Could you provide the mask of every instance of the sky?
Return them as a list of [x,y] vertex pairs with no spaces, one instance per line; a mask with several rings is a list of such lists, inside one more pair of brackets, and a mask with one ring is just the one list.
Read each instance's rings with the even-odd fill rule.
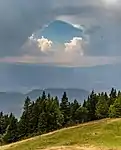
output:
[[[0,3],[0,63],[19,63],[17,62],[34,64],[38,63],[43,64],[43,63],[67,66],[90,66],[110,64],[121,63],[121,41],[120,43],[121,35],[121,0],[75,0],[70,2],[70,0],[34,0],[1,0]],[[78,29],[81,33],[72,37],[72,34],[67,33],[69,37],[64,41],[56,41],[56,39],[62,36],[62,34],[64,38],[67,34],[65,33],[67,25],[61,27],[61,35],[59,31],[58,24],[54,26],[56,30],[51,30],[46,38],[42,34],[44,29],[45,32],[50,25],[50,24],[56,20],[60,20],[64,21],[70,25],[74,27],[74,31]],[[49,39],[49,34],[55,38],[53,40]],[[55,31],[58,30],[57,34],[55,37]],[[38,35],[40,36],[36,36],[35,33]]]

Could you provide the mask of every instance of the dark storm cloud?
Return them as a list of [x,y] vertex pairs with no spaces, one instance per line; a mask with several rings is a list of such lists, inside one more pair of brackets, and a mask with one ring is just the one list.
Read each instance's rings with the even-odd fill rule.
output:
[[25,42],[28,37],[29,36],[30,36],[33,31],[40,27],[40,28],[46,23],[55,16],[53,15],[55,14],[50,13],[51,8],[52,9],[50,0],[26,0],[20,0],[22,1],[16,0],[1,0],[0,3],[0,57],[7,56],[20,55],[21,53],[21,51],[19,51],[20,46]]
[[[121,49],[120,51],[121,43],[120,41],[121,37],[121,12],[120,8],[121,4],[121,1],[117,1],[117,4],[113,5],[110,3],[109,2],[108,7],[104,2],[104,0],[102,0],[103,4],[102,2],[101,4],[101,0],[96,1],[92,0],[93,1],[85,1],[85,5],[80,5],[74,7],[70,6],[63,10],[63,15],[64,13],[68,15],[67,17],[68,18],[64,17],[64,21],[65,20],[69,18],[70,21],[70,17],[69,15],[74,15],[71,20],[79,24],[83,24],[87,28],[86,33],[87,34],[89,35],[89,43],[87,48],[85,52],[86,55],[99,56],[117,56],[121,55]],[[84,4],[84,0],[83,3]]]

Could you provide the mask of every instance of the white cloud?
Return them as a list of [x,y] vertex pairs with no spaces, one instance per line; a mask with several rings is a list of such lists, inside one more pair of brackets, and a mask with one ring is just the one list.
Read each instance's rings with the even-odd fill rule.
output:
[[57,58],[63,56],[68,55],[68,57],[72,58],[70,59],[75,59],[76,55],[83,56],[84,54],[85,47],[87,43],[86,44],[86,40],[85,40],[81,37],[73,37],[73,39],[66,43],[62,43],[60,44],[56,43],[52,43],[54,42],[50,40],[46,38],[45,39],[42,35],[42,38],[36,38],[36,35],[32,34],[33,35],[29,37],[29,42],[24,46],[24,50],[25,48],[28,52],[27,55],[30,54],[31,56],[35,56],[37,55],[38,57],[38,51],[40,51],[44,53],[53,52],[53,56],[56,56]]
[[119,0],[102,0],[102,2],[106,5],[113,5],[114,8],[114,5],[118,5],[119,4]]
[[75,53],[76,52],[77,54],[77,51],[80,55],[84,55],[84,39],[83,41],[82,37],[74,37],[70,42],[66,43],[65,44],[65,50],[66,52]]
[[86,29],[82,26],[83,25],[78,24],[71,24],[72,26],[83,31]]
[[34,39],[34,34],[33,34],[29,37],[27,38],[30,40],[34,40],[35,38]]
[[[40,59],[39,63],[48,63],[63,64],[68,64],[73,65],[73,62],[76,66],[76,60],[78,65],[78,61],[84,57],[84,52],[86,48],[87,42],[86,44],[86,40],[81,37],[73,37],[73,39],[66,43],[54,43],[46,38],[42,37],[43,38],[37,38],[37,36],[33,34],[32,35],[24,46],[24,51],[26,51],[25,57],[19,58],[19,60],[23,62],[25,60],[28,62],[32,63],[36,62]],[[8,60],[10,60],[9,58]],[[48,55],[45,55],[46,54]]]
[[42,36],[42,38],[41,39],[37,39],[37,43],[39,48],[40,48],[42,52],[45,52],[51,49],[53,42],[52,41],[47,39]]
[[52,49],[53,42],[50,40],[46,38],[45,39],[42,35],[42,38],[36,38],[34,34],[31,34],[33,35],[29,37],[29,39],[32,46],[32,44],[36,45],[36,46],[40,51],[45,53],[49,51],[50,51],[51,47]]

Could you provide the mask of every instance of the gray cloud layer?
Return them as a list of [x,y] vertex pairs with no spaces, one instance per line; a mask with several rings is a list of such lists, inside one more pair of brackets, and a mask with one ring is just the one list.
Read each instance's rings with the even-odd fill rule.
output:
[[16,0],[1,0],[0,3],[0,54],[1,58],[3,56],[20,55],[21,53],[19,50],[19,48],[26,40],[31,33],[35,30],[40,27],[40,28],[51,19],[55,16],[54,15],[53,13],[50,13],[53,6],[51,8],[51,1],[49,0],[43,0],[45,1],[39,0],[20,0],[22,1]]
[[[118,5],[111,6],[107,7],[108,6],[101,2],[105,0],[77,0],[70,2],[70,0],[33,0],[1,0],[0,3],[0,57],[24,55],[23,51],[20,50],[20,48],[29,36],[36,30],[41,27],[48,22],[60,16],[65,16],[65,18],[71,17],[73,22],[77,22],[85,25],[90,28],[90,32],[88,32],[90,36],[90,44],[86,54],[93,55],[121,55],[120,49],[121,45],[120,38],[121,40],[121,29],[120,31],[121,21],[120,8],[121,4],[120,0],[118,1]],[[93,29],[93,25],[99,26],[99,28]],[[92,30],[94,31],[92,34]]]

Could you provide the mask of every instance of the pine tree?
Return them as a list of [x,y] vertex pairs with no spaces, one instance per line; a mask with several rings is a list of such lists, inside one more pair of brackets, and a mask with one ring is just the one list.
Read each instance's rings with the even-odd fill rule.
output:
[[6,127],[3,125],[5,124],[5,120],[3,114],[3,112],[1,112],[0,115],[0,134],[3,135],[4,131],[5,133]]
[[76,111],[75,114],[76,122],[81,123],[88,121],[88,112],[87,108],[83,107],[80,106]]
[[114,102],[114,104],[110,106],[109,111],[109,117],[114,118],[121,118],[121,97],[118,97]]
[[42,112],[41,112],[39,116],[38,127],[38,132],[41,133],[39,134],[44,133],[55,130],[59,128],[61,128],[63,121],[63,115],[61,113],[61,111],[60,111],[58,102],[57,97],[55,99],[51,98],[50,100],[50,97],[48,101],[48,98],[44,104],[44,108]]
[[105,95],[101,95],[103,96],[100,96],[98,102],[96,106],[96,114],[99,119],[105,118],[108,117],[108,111],[109,109],[108,104],[105,98]]
[[117,97],[117,93],[116,89],[112,88],[110,94],[109,95],[110,97],[108,103],[109,106],[112,105]]
[[63,116],[60,110],[57,102],[55,98],[55,100],[51,99],[50,103],[48,105],[47,118],[48,130],[51,131],[55,130],[59,128],[61,128],[63,121]]
[[23,114],[22,115],[19,122],[19,136],[22,137],[28,136],[30,134],[29,131],[29,126],[30,118],[31,110],[30,112],[31,101],[29,97],[27,97],[25,101]]
[[43,91],[41,99],[44,100],[46,99],[46,96],[45,91]]
[[28,133],[31,135],[37,133],[38,127],[38,116],[39,114],[38,109],[39,111],[37,104],[33,102],[32,102],[29,108],[29,116],[28,129]]
[[89,121],[96,120],[97,119],[95,111],[96,111],[96,106],[98,101],[98,97],[94,92],[93,90],[92,92],[88,98],[86,105],[86,107],[88,111],[88,119]]
[[86,107],[87,106],[87,102],[88,101],[84,100],[83,105],[83,107]]
[[121,95],[121,91],[118,91],[118,97],[120,97]]
[[49,100],[51,100],[51,96],[49,92],[47,98]]
[[58,107],[59,109],[59,100],[57,96],[54,98],[54,100]]
[[47,121],[46,114],[47,113],[44,112],[40,113],[38,121],[38,127],[37,127],[39,135],[40,134],[48,132],[47,131]]
[[11,112],[9,119],[11,119],[8,121],[10,121],[8,126],[6,130],[6,132],[3,137],[3,139],[5,143],[9,143],[16,142],[18,139],[18,121],[17,120]]
[[0,134],[3,135],[6,131],[6,129],[9,124],[9,116],[8,115],[4,115],[2,111],[0,114]]
[[64,117],[64,121],[63,126],[65,126],[70,120],[70,106],[66,92],[65,91],[61,100],[60,107],[60,109]]
[[77,110],[80,106],[77,100],[75,99],[73,103],[71,103],[70,107],[70,111],[71,119],[73,123],[76,123],[76,114],[75,114]]

